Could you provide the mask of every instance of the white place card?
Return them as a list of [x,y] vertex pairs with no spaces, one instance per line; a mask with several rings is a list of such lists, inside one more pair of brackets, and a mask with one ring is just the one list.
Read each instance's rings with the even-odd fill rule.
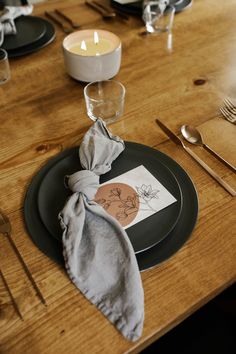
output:
[[142,165],[141,165],[125,173],[102,184],[99,188],[94,200],[106,209],[106,211],[118,220],[125,229],[150,216],[177,201],[173,195]]

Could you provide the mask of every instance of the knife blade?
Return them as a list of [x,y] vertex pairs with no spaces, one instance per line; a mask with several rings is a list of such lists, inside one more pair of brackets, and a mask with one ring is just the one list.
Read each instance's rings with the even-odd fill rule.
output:
[[158,119],[156,119],[156,122],[160,127],[172,141],[173,141],[178,145],[182,145],[182,142],[180,138],[176,135],[168,128]]
[[202,160],[199,157],[199,156],[194,153],[191,149],[186,146],[185,145],[182,140],[167,127],[158,119],[155,120],[158,125],[169,138],[178,145],[182,146],[186,152],[208,172],[212,178],[213,178],[226,190],[233,196],[236,196],[236,191],[227,183],[213,170]]

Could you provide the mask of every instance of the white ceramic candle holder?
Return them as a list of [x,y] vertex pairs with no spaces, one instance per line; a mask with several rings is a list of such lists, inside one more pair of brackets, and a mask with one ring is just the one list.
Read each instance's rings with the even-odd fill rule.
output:
[[71,77],[80,81],[87,82],[106,80],[113,78],[119,72],[121,61],[121,42],[118,36],[108,31],[102,30],[88,29],[90,30],[84,30],[73,32],[65,38],[62,45],[63,49],[65,65],[67,72]]

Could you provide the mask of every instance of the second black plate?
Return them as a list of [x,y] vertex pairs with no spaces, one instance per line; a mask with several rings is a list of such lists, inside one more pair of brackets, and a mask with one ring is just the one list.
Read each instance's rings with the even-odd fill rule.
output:
[[41,19],[45,25],[46,30],[43,36],[41,37],[36,41],[30,44],[16,49],[10,50],[8,50],[8,54],[9,58],[14,58],[19,57],[35,52],[44,47],[53,41],[55,37],[55,30],[52,24],[48,21],[42,18]]
[[[190,178],[180,165],[168,156],[158,151],[140,144],[128,143],[125,148],[135,149],[137,153],[146,150],[157,159],[168,167],[174,173],[182,191],[183,199],[182,210],[177,224],[166,238],[155,246],[143,252],[136,254],[137,259],[140,271],[153,267],[161,262],[165,261],[180,249],[190,236],[196,222],[198,213],[198,200],[195,188]],[[26,226],[30,236],[37,247],[46,255],[60,264],[64,265],[62,243],[52,236],[43,224],[38,212],[37,201],[39,187],[45,175],[58,160],[73,153],[74,149],[70,149],[63,152],[50,161],[34,176],[27,190],[24,203],[24,218]],[[156,233],[156,227],[151,231]]]
[[42,18],[33,16],[21,16],[15,20],[15,24],[17,32],[15,35],[9,35],[5,36],[4,41],[2,47],[6,50],[15,50],[17,49],[33,43],[40,39],[46,32],[46,28],[44,20]]

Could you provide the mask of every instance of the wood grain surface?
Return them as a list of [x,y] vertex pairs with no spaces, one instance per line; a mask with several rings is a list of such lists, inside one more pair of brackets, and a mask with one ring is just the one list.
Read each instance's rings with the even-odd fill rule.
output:
[[[52,1],[35,5],[33,14],[44,17],[45,10],[52,11],[56,8],[62,9],[85,28],[98,28],[112,31],[121,38],[123,48],[121,68],[116,78],[126,86],[125,112],[121,119],[111,126],[111,130],[125,140],[141,143],[155,148],[169,155],[179,163],[191,177],[198,191],[199,203],[199,217],[191,238],[175,255],[161,265],[142,273],[145,296],[145,319],[143,335],[138,342],[132,343],[125,340],[95,307],[88,302],[69,280],[64,270],[43,254],[31,241],[23,222],[23,201],[28,186],[33,176],[49,159],[68,147],[78,145],[85,132],[93,124],[86,114],[83,92],[84,84],[71,79],[65,72],[61,45],[65,34],[56,26],[56,38],[53,43],[39,51],[17,59],[10,59],[11,79],[7,84],[0,86],[0,206],[8,215],[12,223],[12,237],[46,300],[47,306],[42,305],[6,238],[0,234],[0,267],[23,316],[24,322],[17,315],[1,279],[0,284],[0,352],[10,354],[137,353],[167,332],[234,282],[236,278],[236,206],[236,201],[178,146],[171,142],[155,123],[157,117],[179,135],[181,124],[192,124],[199,128],[206,143],[236,166],[236,127],[222,118],[218,110],[224,97],[236,98],[236,40],[235,1],[194,0],[192,7],[176,15],[174,21],[172,50],[167,49],[167,35],[147,36],[139,35],[144,29],[141,19],[133,16],[127,21],[119,20],[105,21],[96,13],[77,0]],[[236,179],[233,173],[203,149],[186,144],[236,190]]]

